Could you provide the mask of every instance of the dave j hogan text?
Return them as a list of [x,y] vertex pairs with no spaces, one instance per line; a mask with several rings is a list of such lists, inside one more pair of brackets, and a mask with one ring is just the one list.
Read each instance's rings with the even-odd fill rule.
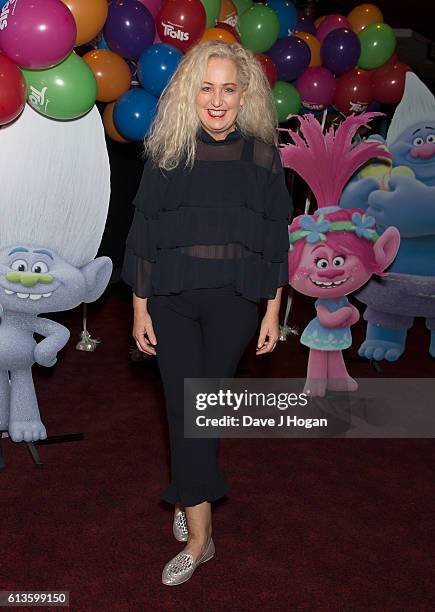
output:
[[207,417],[203,415],[196,416],[196,425],[199,427],[220,427],[231,428],[235,427],[250,428],[271,428],[280,427],[309,429],[314,428],[326,428],[328,425],[328,419],[324,418],[304,418],[282,414],[278,417],[268,417],[262,418],[245,415],[241,417],[229,416],[228,415],[217,418]]

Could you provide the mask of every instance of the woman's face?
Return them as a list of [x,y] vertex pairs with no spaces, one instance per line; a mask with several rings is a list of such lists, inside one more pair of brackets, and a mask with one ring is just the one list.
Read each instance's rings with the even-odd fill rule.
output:
[[240,108],[244,102],[243,94],[239,84],[236,64],[232,60],[223,58],[210,58],[202,85],[196,97],[196,107],[199,118],[204,129],[217,140],[224,140],[229,133],[233,131],[236,119]]

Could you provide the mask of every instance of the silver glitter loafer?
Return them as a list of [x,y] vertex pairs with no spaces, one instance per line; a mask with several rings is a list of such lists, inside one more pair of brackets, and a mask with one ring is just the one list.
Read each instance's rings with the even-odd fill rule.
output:
[[203,554],[196,562],[193,561],[192,554],[188,552],[182,551],[166,564],[162,573],[162,583],[166,585],[172,586],[181,584],[189,580],[198,566],[203,563],[211,559],[215,553],[215,548],[212,538]]
[[185,511],[177,511],[174,516],[173,525],[173,534],[176,540],[184,542],[188,540],[188,535],[189,535]]

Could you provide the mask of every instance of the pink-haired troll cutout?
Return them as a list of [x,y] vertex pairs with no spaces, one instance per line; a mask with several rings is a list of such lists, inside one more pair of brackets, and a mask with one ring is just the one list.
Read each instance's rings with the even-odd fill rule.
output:
[[389,227],[380,235],[376,232],[374,219],[367,216],[362,209],[341,209],[337,206],[342,190],[352,174],[363,164],[377,154],[377,143],[352,144],[352,137],[359,126],[366,124],[373,114],[368,117],[348,117],[334,133],[333,127],[324,135],[316,119],[311,114],[301,119],[301,136],[290,132],[295,144],[283,145],[281,152],[284,165],[295,169],[307,181],[317,200],[319,208],[313,215],[303,215],[296,218],[290,226],[289,279],[291,286],[301,293],[317,298],[315,305],[317,315],[306,327],[301,337],[301,342],[310,348],[305,392],[313,396],[324,396],[327,389],[341,391],[355,391],[358,387],[357,382],[348,375],[341,351],[351,346],[352,341],[350,327],[359,320],[359,312],[348,300],[346,296],[363,286],[374,273],[381,275],[394,259],[400,244],[400,236],[397,228]]

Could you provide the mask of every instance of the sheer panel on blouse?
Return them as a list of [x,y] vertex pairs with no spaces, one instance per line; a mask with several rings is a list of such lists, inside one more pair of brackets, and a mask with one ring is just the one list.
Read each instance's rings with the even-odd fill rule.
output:
[[208,259],[234,259],[244,257],[247,253],[247,249],[238,243],[228,243],[230,244],[210,245],[196,245],[180,247],[180,251],[184,254],[192,257]]
[[233,161],[242,159],[242,157],[244,146],[244,141],[240,138],[239,140],[226,144],[222,146],[205,143],[201,141],[198,141],[196,150],[195,159],[201,161]]

